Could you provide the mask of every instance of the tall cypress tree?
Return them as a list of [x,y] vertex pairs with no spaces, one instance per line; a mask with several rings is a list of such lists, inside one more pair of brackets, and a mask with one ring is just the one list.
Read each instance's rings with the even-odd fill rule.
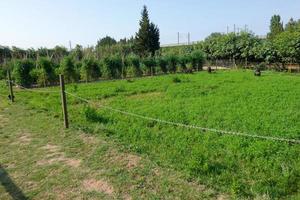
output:
[[150,29],[149,34],[150,32],[149,43],[149,50],[152,56],[156,55],[155,54],[155,51],[158,50],[159,50],[160,46],[160,41],[159,43],[160,37],[160,33],[158,28],[154,23],[150,23],[150,27],[149,27]]
[[154,23],[150,22],[148,11],[146,6],[144,6],[141,14],[142,18],[139,23],[140,27],[138,32],[136,33],[135,42],[135,48],[136,52],[142,56],[146,56],[150,52],[152,56],[154,55],[156,50],[158,50],[160,46],[159,39],[159,30],[157,26]]

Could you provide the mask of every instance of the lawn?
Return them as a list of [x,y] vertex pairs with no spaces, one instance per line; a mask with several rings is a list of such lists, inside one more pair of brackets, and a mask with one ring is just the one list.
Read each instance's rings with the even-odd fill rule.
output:
[[[252,71],[234,71],[230,70],[210,74],[203,72],[192,74],[180,74],[125,80],[110,81],[82,84],[67,84],[67,91],[89,100],[94,103],[89,104],[68,95],[68,104],[70,123],[72,128],[103,136],[119,144],[127,151],[147,157],[164,169],[168,168],[184,174],[186,180],[195,181],[236,198],[292,198],[296,199],[300,197],[300,145],[290,143],[236,136],[169,125],[116,112],[97,106],[99,104],[144,116],[179,123],[229,131],[242,132],[248,134],[300,140],[300,79],[299,75],[271,72],[264,72],[261,77],[254,77]],[[62,122],[60,97],[58,87],[45,89],[54,93],[40,93],[15,89],[16,104],[39,113],[46,113],[51,116],[55,122]],[[2,95],[4,87],[2,83],[1,90]]]

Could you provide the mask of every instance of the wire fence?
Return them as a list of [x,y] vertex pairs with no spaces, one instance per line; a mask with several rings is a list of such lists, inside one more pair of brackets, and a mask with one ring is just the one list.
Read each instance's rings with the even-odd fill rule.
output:
[[25,87],[21,85],[17,84],[13,81],[10,82],[17,87],[25,90],[30,92],[45,93],[59,93],[59,91],[44,90],[38,89],[34,89]]
[[76,95],[66,91],[66,95],[67,94],[82,101],[91,105],[95,105],[102,108],[115,112],[134,117],[150,121],[154,121],[159,123],[166,124],[174,126],[181,127],[189,129],[197,129],[202,131],[213,132],[223,134],[238,136],[255,138],[260,139],[270,140],[277,141],[293,143],[300,144],[300,140],[284,138],[279,137],[265,136],[253,134],[238,132],[222,130],[212,128],[202,127],[194,125],[190,125],[181,123],[164,120],[150,117],[134,113],[125,111],[107,106],[102,105],[100,104],[96,104],[93,102],[89,100]]
[[[271,141],[284,142],[296,144],[300,144],[300,140],[281,137],[266,136],[262,135],[239,132],[223,130],[205,127],[198,126],[196,125],[192,125],[165,120],[151,117],[131,112],[118,109],[108,106],[103,105],[92,101],[77,95],[67,91],[63,91],[66,92],[64,93],[74,98],[81,100],[81,101],[93,106],[99,107],[117,113],[149,121],[153,121],[158,123],[189,129],[194,129],[199,130],[205,132],[212,132],[220,134],[227,135],[243,137],[257,139],[267,140]],[[51,94],[55,93],[59,94],[60,91],[54,91],[35,89],[27,88],[25,87],[12,82],[15,86],[19,87],[29,92],[44,93],[51,93]]]

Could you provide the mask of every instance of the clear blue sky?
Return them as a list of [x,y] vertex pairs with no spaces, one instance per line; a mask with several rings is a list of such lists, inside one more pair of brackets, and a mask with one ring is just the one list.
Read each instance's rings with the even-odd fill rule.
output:
[[[14,45],[24,48],[35,47],[53,47],[56,45],[61,45],[68,46],[68,40],[72,41],[73,46],[77,43],[84,45],[82,46],[94,45],[99,38],[109,35],[117,39],[128,37],[135,34],[138,28],[138,22],[143,4],[148,6],[151,20],[159,26],[161,34],[161,44],[177,43],[177,32],[184,33],[190,32],[192,41],[204,39],[208,35],[213,32],[226,32],[227,26],[230,26],[230,30],[233,30],[233,24],[242,28],[245,24],[258,35],[264,35],[268,32],[270,17],[274,14],[280,14],[284,22],[287,22],[290,17],[300,19],[300,0],[185,0],[0,0],[0,44],[8,46]],[[181,33],[181,41],[186,41],[186,36]]]

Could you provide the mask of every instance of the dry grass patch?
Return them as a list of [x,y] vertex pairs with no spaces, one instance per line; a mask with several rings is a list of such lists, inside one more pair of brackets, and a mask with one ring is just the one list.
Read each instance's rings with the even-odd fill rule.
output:
[[48,145],[42,147],[40,148],[47,151],[47,153],[46,158],[42,160],[38,161],[37,160],[37,165],[49,165],[59,163],[63,163],[68,166],[76,168],[80,167],[81,161],[82,160],[70,158],[66,157],[64,153],[62,152],[60,152],[60,147],[55,145],[47,144]]
[[113,188],[108,182],[104,180],[88,179],[83,181],[83,186],[84,190],[89,191],[93,191],[100,192],[104,193],[108,195],[112,195],[114,193],[114,189]]
[[31,141],[32,140],[30,136],[28,136],[30,135],[26,133],[24,134],[18,138],[20,144],[28,145]]
[[41,149],[46,150],[50,152],[58,152],[60,150],[59,146],[48,144],[42,147],[41,148]]
[[109,162],[120,165],[125,167],[129,170],[130,170],[137,167],[143,167],[141,166],[140,165],[141,157],[138,156],[133,154],[127,153],[125,153],[119,152],[115,150],[111,150],[107,155],[108,159],[108,163]]
[[9,120],[7,119],[9,118],[4,117],[6,116],[0,115],[0,128],[4,128],[7,124]]
[[97,138],[86,134],[87,133],[84,133],[80,134],[80,136],[81,140],[82,139],[84,143],[89,144],[94,144],[98,143],[98,142]]

